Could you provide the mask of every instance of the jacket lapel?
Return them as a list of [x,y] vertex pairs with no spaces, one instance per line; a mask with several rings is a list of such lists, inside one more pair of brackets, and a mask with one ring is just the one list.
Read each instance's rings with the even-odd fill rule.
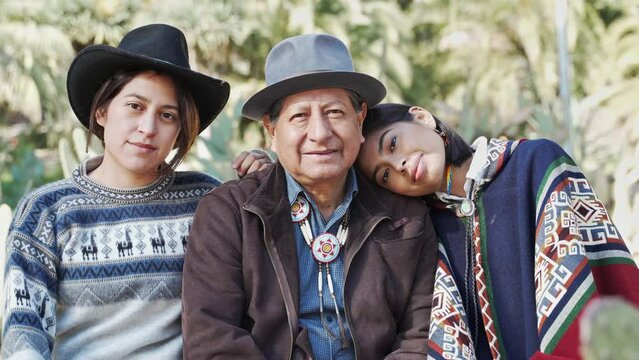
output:
[[[287,194],[286,180],[284,170],[278,162],[268,174],[260,186],[245,204],[244,208],[257,214],[264,221],[265,243],[275,267],[282,291],[290,294],[294,304],[294,309],[288,309],[294,311],[295,320],[297,320],[297,311],[299,307],[299,275],[297,251]],[[284,292],[283,296],[286,302],[287,296]]]
[[383,190],[372,183],[360,172],[356,170],[357,181],[359,190],[357,195],[354,198],[351,205],[351,221],[349,227],[349,234],[347,242],[345,245],[345,270],[347,270],[352,260],[365,241],[368,235],[381,219],[390,218],[388,208],[380,200],[377,194]]

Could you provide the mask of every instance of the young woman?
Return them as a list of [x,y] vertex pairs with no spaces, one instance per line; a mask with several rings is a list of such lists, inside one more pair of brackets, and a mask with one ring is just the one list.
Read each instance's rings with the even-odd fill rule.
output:
[[[202,173],[173,171],[189,150],[199,132],[209,125],[225,105],[230,90],[227,83],[190,70],[186,41],[181,31],[168,25],[154,24],[135,29],[127,34],[117,48],[103,45],[90,46],[79,52],[70,67],[67,82],[70,104],[81,123],[103,142],[104,154],[81,163],[71,177],[42,187],[27,195],[19,204],[7,240],[7,258],[5,266],[5,304],[2,349],[4,359],[31,359],[49,358],[106,359],[180,359],[182,354],[181,321],[181,282],[183,258],[193,213],[201,197],[219,184],[218,180]],[[176,153],[167,164],[165,160],[174,148]]]
[[363,125],[365,139],[357,163],[364,174],[381,186],[399,194],[423,197],[432,209],[431,215],[440,239],[440,249],[431,320],[429,355],[434,358],[477,359],[546,359],[579,358],[579,321],[588,302],[604,295],[618,295],[639,306],[639,272],[618,231],[588,182],[571,158],[556,144],[548,140],[524,140],[514,141],[480,138],[471,146],[427,111],[419,107],[394,104],[383,104],[370,109]]

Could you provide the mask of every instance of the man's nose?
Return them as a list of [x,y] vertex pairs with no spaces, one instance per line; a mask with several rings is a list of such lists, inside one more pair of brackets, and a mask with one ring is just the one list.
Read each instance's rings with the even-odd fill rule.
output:
[[310,140],[317,142],[321,142],[326,139],[329,138],[332,132],[332,128],[330,122],[321,114],[316,113],[311,115],[309,119],[309,124],[307,128],[307,135]]

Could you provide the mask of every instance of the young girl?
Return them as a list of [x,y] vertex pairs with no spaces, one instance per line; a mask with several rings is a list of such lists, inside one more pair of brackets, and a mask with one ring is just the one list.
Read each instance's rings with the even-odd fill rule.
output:
[[514,141],[480,138],[470,147],[461,137],[424,109],[398,104],[383,104],[370,109],[363,125],[364,141],[357,163],[364,174],[381,186],[394,192],[410,196],[423,196],[432,209],[431,215],[440,239],[440,249],[431,320],[429,355],[434,358],[477,359],[546,359],[579,358],[579,321],[585,306],[593,299],[606,295],[617,295],[639,305],[639,272],[617,229],[587,180],[570,157],[556,144],[548,140],[524,140]]
[[[199,132],[209,125],[225,105],[230,90],[227,83],[190,70],[186,41],[181,31],[168,25],[154,24],[135,29],[127,34],[117,48],[100,45],[86,47],[76,57],[70,67],[67,81],[70,104],[81,123],[104,143],[104,155],[82,162],[70,178],[44,186],[27,195],[19,204],[7,240],[7,258],[5,266],[5,301],[2,350],[4,358],[35,359],[55,357],[61,359],[120,359],[124,358],[179,359],[182,353],[181,324],[181,282],[183,258],[193,213],[201,197],[219,184],[218,180],[201,173],[173,171],[189,150]],[[169,163],[164,162],[172,149],[178,149]]]

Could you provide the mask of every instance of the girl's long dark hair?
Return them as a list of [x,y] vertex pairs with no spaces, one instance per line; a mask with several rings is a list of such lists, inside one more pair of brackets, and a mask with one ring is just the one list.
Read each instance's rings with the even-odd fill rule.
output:
[[[386,103],[377,105],[369,109],[363,124],[363,135],[366,136],[390,124],[402,121],[413,121],[414,117],[409,111],[411,106],[402,104],[390,103]],[[473,149],[458,133],[446,126],[443,122],[433,115],[435,120],[437,129],[445,134],[447,141],[445,149],[446,164],[450,164],[454,166],[459,166],[473,154]]]

